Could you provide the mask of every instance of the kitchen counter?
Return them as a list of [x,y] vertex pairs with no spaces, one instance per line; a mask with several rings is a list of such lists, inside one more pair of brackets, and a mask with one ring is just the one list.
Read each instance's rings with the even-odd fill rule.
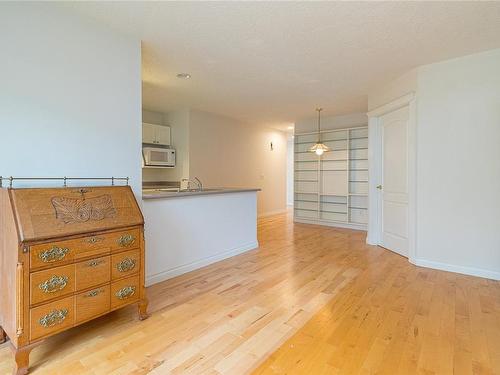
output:
[[226,188],[222,189],[208,189],[201,191],[179,191],[174,187],[155,187],[147,186],[143,193],[142,206],[146,224],[145,230],[146,242],[146,285],[151,285],[258,247],[257,234],[257,193],[259,189]]
[[144,189],[142,196],[143,200],[152,199],[175,198],[205,195],[220,194],[236,193],[247,192],[256,192],[262,190],[255,188],[208,188],[210,189],[195,190],[191,190],[163,189]]

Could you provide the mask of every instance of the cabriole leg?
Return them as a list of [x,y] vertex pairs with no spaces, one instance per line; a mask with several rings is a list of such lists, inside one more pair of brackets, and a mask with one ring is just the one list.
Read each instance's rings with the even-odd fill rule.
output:
[[6,340],[6,334],[2,327],[0,325],[0,344],[3,344]]
[[22,347],[16,348],[11,344],[11,348],[14,354],[15,360],[15,367],[12,375],[24,375],[28,374],[29,368],[29,356],[33,348],[39,345],[40,343],[32,344]]
[[148,312],[147,314],[148,301],[147,299],[143,299],[139,301],[138,306],[138,312],[139,318],[140,320],[144,320],[148,318],[149,316]]

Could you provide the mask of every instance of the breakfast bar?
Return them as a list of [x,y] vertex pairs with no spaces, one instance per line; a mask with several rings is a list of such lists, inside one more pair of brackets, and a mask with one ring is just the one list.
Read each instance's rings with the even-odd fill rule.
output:
[[145,234],[147,246],[146,271],[146,285],[151,285],[258,247],[257,234],[257,194],[260,189],[244,188],[219,188],[191,191],[175,191],[147,190],[143,191],[143,211],[146,223]]

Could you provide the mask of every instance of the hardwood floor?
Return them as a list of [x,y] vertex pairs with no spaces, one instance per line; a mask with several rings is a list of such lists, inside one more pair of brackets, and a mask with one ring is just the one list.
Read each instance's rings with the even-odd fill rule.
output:
[[291,338],[274,353],[255,371],[252,375],[289,374],[463,374],[500,374],[500,282],[479,278],[415,267],[404,258],[384,250],[375,260],[357,256],[354,262],[362,271]]
[[[141,322],[137,320],[135,308],[120,310],[47,340],[31,353],[31,374],[221,374],[242,375],[256,369],[254,374],[352,374],[356,373],[425,374],[500,373],[500,282],[414,267],[399,256],[381,248],[366,245],[364,232],[307,225],[293,225],[290,215],[279,215],[259,220],[260,248],[148,288],[151,317]],[[4,343],[0,348],[0,374],[10,373],[14,364],[10,351]]]

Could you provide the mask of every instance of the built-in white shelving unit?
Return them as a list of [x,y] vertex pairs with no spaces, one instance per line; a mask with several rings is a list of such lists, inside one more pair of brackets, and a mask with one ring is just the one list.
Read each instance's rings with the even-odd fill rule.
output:
[[320,140],[332,150],[319,156],[308,151],[316,142],[318,137],[317,133],[295,134],[294,187],[294,220],[298,222],[311,223],[365,230],[368,219],[368,130],[366,126],[346,129],[322,131],[320,135]]

